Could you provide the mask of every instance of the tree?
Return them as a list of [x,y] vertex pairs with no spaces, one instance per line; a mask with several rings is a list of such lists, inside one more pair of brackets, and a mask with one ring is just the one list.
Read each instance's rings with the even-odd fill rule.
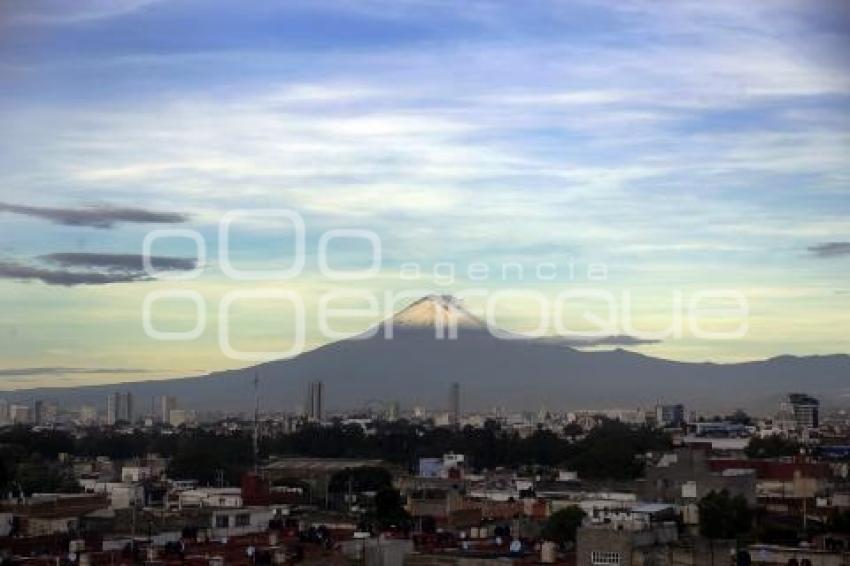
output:
[[250,469],[253,459],[253,452],[250,440],[247,436],[221,436],[200,432],[181,437],[178,450],[169,464],[168,471],[169,476],[178,479],[197,479],[201,485],[212,485],[221,477],[228,485],[237,485],[243,474]]
[[698,502],[700,535],[710,539],[728,539],[737,538],[749,532],[751,528],[752,514],[745,498],[740,495],[732,497],[726,489],[720,492],[712,491]]
[[350,488],[352,492],[359,493],[367,491],[377,492],[392,486],[392,474],[384,468],[372,466],[366,466],[355,468],[342,470],[334,474],[331,478],[329,485],[329,492],[334,493],[346,493]]
[[412,524],[411,517],[404,508],[402,499],[399,491],[390,488],[388,489],[383,489],[377,493],[374,499],[374,522],[382,529],[395,528],[408,531]]
[[831,532],[842,534],[850,534],[850,511],[844,511],[833,516],[830,520],[828,525]]
[[737,409],[726,419],[732,423],[741,425],[748,426],[753,424],[752,419],[745,411],[741,409]]
[[563,432],[564,436],[569,437],[574,437],[581,436],[584,432],[583,428],[579,424],[575,423],[569,423],[564,427]]
[[753,437],[748,444],[745,450],[746,454],[749,458],[774,458],[794,456],[799,453],[800,447],[799,443],[793,440],[787,439],[777,435],[773,435],[765,438]]
[[581,524],[586,514],[582,509],[577,506],[569,506],[552,514],[545,525],[542,534],[545,539],[561,544],[570,543],[575,542],[577,530]]
[[588,479],[603,479],[632,480],[642,474],[644,465],[637,457],[649,451],[665,449],[670,446],[670,440],[668,436],[645,427],[632,427],[619,421],[607,420],[593,429],[579,442],[572,446],[576,454],[567,464],[578,472],[580,477]]
[[19,463],[15,471],[15,481],[21,488],[25,495],[31,495],[38,492],[45,493],[75,493],[81,491],[80,486],[69,470],[51,461],[45,461],[39,454],[34,454],[27,460]]

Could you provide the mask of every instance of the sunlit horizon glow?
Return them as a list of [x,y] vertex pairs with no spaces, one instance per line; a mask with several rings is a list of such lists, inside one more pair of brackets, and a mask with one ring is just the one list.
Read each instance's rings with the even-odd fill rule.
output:
[[[231,209],[291,209],[305,218],[307,259],[301,277],[259,285],[293,290],[303,295],[308,313],[307,346],[324,345],[314,317],[322,294],[339,286],[318,273],[316,251],[322,232],[338,228],[370,229],[381,239],[383,258],[379,275],[350,286],[378,294],[409,289],[460,294],[471,288],[528,290],[552,297],[564,289],[591,288],[631,295],[637,329],[661,329],[671,315],[673,293],[732,288],[748,297],[749,333],[735,341],[707,341],[688,335],[630,349],[673,360],[730,362],[775,356],[850,353],[850,74],[848,68],[850,9],[840,0],[757,2],[546,1],[530,3],[430,0],[299,0],[258,4],[161,0],[75,2],[6,2],[0,9],[0,309],[0,390],[186,376],[248,365],[221,355],[216,330],[218,304],[229,291],[258,286],[225,278],[217,254],[219,220]],[[141,253],[145,234],[156,228],[192,229],[204,237],[209,258],[202,275],[190,282],[133,280],[104,284],[61,285],[83,261],[127,275],[124,255]],[[141,326],[141,308],[148,292],[190,286],[206,299],[209,325],[196,341],[165,343],[149,339]],[[232,251],[241,268],[267,269],[286,263],[290,237],[265,220],[253,219],[235,228]],[[246,349],[283,350],[291,340],[286,309],[270,303],[241,305],[231,332]],[[505,326],[515,331],[534,326],[534,307],[518,299],[502,312]],[[470,279],[470,264],[486,264],[494,271],[515,262],[525,266],[525,277]],[[156,316],[165,329],[192,327],[193,309],[176,303]],[[341,245],[332,251],[335,266],[358,268],[369,262],[362,245]],[[195,257],[191,241],[163,240],[153,252],[163,257]],[[543,281],[528,274],[540,263],[559,266],[556,279]],[[398,273],[411,262],[423,268],[420,278],[405,281]],[[604,280],[587,277],[591,265],[605,265]],[[349,323],[355,333],[381,318]],[[34,275],[48,270],[55,279],[50,285]],[[453,282],[445,279],[445,264],[456,270]]]

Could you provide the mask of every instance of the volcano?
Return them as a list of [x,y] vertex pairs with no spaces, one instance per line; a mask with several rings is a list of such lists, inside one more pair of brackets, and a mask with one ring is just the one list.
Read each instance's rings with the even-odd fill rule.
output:
[[[820,397],[826,405],[846,405],[850,397],[850,357],[844,354],[805,357],[781,356],[765,360],[734,364],[684,363],[650,357],[625,349],[581,350],[562,340],[500,337],[454,297],[434,294],[420,299],[360,336],[322,346],[290,359],[196,377],[99,386],[18,391],[3,395],[13,401],[54,400],[67,407],[88,404],[103,406],[108,393],[118,389],[132,392],[142,407],[155,395],[177,395],[181,406],[200,410],[250,410],[254,399],[252,381],[256,374],[260,377],[262,411],[291,411],[303,404],[307,382],[322,380],[328,409],[354,409],[378,402],[397,401],[407,407],[418,405],[437,409],[446,407],[449,388],[454,381],[461,384],[464,410],[484,410],[496,406],[518,409],[632,408],[653,406],[658,400],[684,403],[691,409],[723,411],[739,408],[773,411],[784,394],[801,390]],[[629,337],[613,337],[596,341],[575,341],[582,345],[627,343]]]
[[486,330],[486,324],[466,309],[460,300],[450,295],[429,295],[418,300],[402,310],[380,325],[384,335],[391,334],[395,328],[418,329],[433,329],[436,337],[442,330],[444,335],[455,334],[455,330],[463,329],[470,330]]

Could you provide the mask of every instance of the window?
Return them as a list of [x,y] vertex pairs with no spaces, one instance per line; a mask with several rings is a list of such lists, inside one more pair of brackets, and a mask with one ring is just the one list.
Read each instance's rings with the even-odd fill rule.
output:
[[621,554],[618,552],[592,551],[591,556],[591,563],[595,566],[617,566],[621,564]]
[[246,513],[236,515],[234,524],[238,527],[244,527],[250,525],[250,514]]
[[225,528],[229,527],[229,516],[225,515],[217,515],[215,518],[215,528]]

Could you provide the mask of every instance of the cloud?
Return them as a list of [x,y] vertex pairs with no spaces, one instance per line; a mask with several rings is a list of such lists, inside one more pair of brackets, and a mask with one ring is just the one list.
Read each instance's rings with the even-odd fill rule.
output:
[[29,25],[55,25],[84,23],[126,15],[142,9],[161,0],[96,0],[79,3],[70,3],[57,0],[49,0],[37,3],[25,1],[21,2],[12,0],[4,6],[4,18],[6,23]]
[[[22,281],[40,281],[49,285],[67,286],[86,285],[97,285],[143,281],[148,281],[153,279],[144,268],[143,256],[135,254],[75,253],[55,253],[37,257],[41,261],[56,265],[61,268],[47,267],[22,263],[17,261],[0,261],[0,279],[12,279]],[[197,261],[189,258],[151,256],[151,266],[158,271],[182,271],[194,269]]]
[[66,367],[25,367],[23,368],[8,368],[0,369],[0,377],[20,377],[50,375],[81,374],[86,375],[109,374],[127,374],[146,373],[151,370],[136,368],[88,368]]
[[812,245],[807,248],[810,253],[816,257],[823,258],[829,258],[850,255],[850,242],[826,242],[820,244]]
[[[81,253],[54,253],[41,256],[38,259],[68,268],[82,267],[89,268],[98,268],[112,271],[141,272],[145,270],[143,256],[138,254]],[[157,256],[150,256],[150,262],[152,267],[158,271],[186,271],[194,269],[197,265],[196,260],[188,258]]]
[[45,219],[58,224],[73,226],[84,226],[105,229],[111,228],[117,223],[180,223],[188,220],[188,216],[184,214],[171,212],[157,212],[144,209],[127,207],[116,207],[108,205],[93,205],[82,208],[68,208],[38,207],[12,204],[0,202],[0,212],[7,212]]
[[22,281],[40,281],[49,285],[67,286],[84,285],[97,285],[145,280],[150,278],[145,274],[129,273],[79,272],[46,268],[8,261],[0,261],[0,279],[12,279]]
[[580,336],[574,337],[561,337],[557,336],[544,338],[540,340],[550,343],[579,348],[586,347],[611,346],[634,346],[656,344],[660,343],[660,340],[646,339],[629,335],[610,335],[612,336],[594,337],[584,337]]

